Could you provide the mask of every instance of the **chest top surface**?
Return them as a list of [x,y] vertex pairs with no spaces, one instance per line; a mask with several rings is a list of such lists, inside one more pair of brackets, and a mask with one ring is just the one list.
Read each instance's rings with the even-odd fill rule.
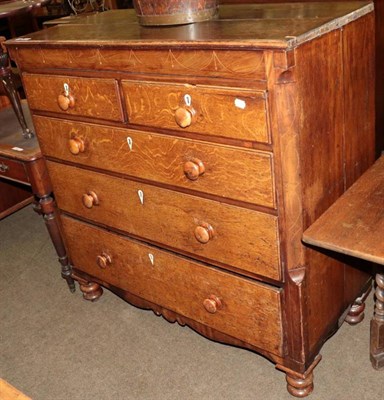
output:
[[138,24],[134,10],[114,10],[102,13],[70,20],[69,24],[63,24],[31,34],[27,36],[8,41],[8,46],[32,46],[38,44],[51,46],[59,43],[74,46],[138,46],[151,47],[183,45],[188,46],[200,46],[215,47],[226,46],[254,48],[276,48],[289,49],[332,30],[337,29],[373,10],[373,2],[356,1],[352,2],[264,4],[220,6],[218,18],[208,22],[166,27],[143,27]]

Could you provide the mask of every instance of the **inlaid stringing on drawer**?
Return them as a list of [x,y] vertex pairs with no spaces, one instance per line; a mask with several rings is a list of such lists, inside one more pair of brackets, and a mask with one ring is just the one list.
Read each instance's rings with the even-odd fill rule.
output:
[[185,259],[159,249],[132,241],[125,237],[114,234],[64,216],[62,220],[71,259],[75,267],[110,284],[190,318],[251,344],[262,348],[275,354],[282,355],[281,291],[272,287],[247,280],[212,268],[197,262]]
[[27,69],[42,68],[74,69],[95,70],[116,70],[131,73],[161,74],[187,76],[210,76],[216,78],[227,78],[241,80],[252,80],[265,81],[266,77],[264,53],[260,51],[216,50],[186,50],[170,49],[165,51],[161,50],[122,49],[90,48],[72,48],[71,50],[40,48],[39,51],[24,48],[17,50],[16,59]]
[[133,124],[178,130],[184,130],[206,135],[232,138],[259,142],[270,143],[270,139],[268,131],[267,118],[266,92],[241,89],[223,88],[208,86],[181,84],[122,80],[122,86],[127,108],[129,122]]
[[[276,207],[271,153],[203,142],[199,141],[140,131],[113,128],[97,125],[63,121],[58,119],[35,116],[34,123],[43,153],[47,156],[128,175],[223,197],[242,201],[272,208]],[[203,163],[204,171],[200,175],[199,163]]]
[[169,247],[178,249],[201,259],[209,259],[213,263],[220,263],[276,280],[281,280],[279,254],[277,217],[264,213],[225,204],[149,185],[48,161],[47,165],[53,183],[55,196],[59,207],[64,211]]
[[60,113],[66,115],[75,115],[102,119],[114,121],[124,121],[117,81],[113,79],[74,77],[56,75],[40,75],[23,73],[23,82],[28,98],[29,105],[32,110],[45,111]]

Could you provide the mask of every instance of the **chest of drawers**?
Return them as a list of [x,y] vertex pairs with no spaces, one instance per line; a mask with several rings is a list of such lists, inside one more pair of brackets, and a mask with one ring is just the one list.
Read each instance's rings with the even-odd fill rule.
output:
[[46,159],[60,213],[64,238],[72,266],[72,277],[78,281],[86,299],[93,300],[101,296],[103,285],[131,303],[188,326],[214,340],[243,347],[265,355],[287,374],[288,391],[302,398],[313,389],[313,369],[320,359],[320,347],[344,319],[358,321],[363,308],[362,299],[370,284],[370,275],[328,254],[321,254],[301,244],[302,232],[332,204],[374,161],[374,122],[373,4],[344,2],[321,4],[222,6],[218,20],[170,28],[140,28],[132,11],[109,11],[8,42],[10,53],[20,68],[41,149]]

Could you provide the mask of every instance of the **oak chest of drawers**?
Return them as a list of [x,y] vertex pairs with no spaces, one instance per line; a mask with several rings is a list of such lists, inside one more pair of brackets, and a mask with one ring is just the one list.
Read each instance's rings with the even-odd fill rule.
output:
[[345,3],[223,6],[218,20],[179,27],[145,28],[138,25],[133,11],[110,11],[7,42],[12,56],[20,68],[39,141],[49,171],[61,217],[62,229],[72,266],[72,277],[78,281],[86,299],[93,300],[101,295],[103,285],[131,303],[188,326],[214,340],[248,348],[269,357],[287,376],[289,392],[303,398],[313,387],[312,370],[318,362],[321,345],[346,317],[351,323],[362,317],[362,299],[370,284],[369,275],[326,254],[319,254],[301,243],[302,232],[332,204],[374,161],[374,122],[373,7],[371,3]]

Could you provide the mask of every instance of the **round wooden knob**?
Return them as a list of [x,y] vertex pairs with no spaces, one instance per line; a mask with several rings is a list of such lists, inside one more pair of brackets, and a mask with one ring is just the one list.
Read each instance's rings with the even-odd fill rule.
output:
[[208,298],[203,301],[203,305],[206,310],[207,311],[212,314],[216,313],[216,312],[222,308],[222,303],[220,299],[216,296],[214,295],[210,295]]
[[66,95],[64,94],[60,94],[58,97],[57,101],[59,106],[63,111],[67,111],[69,108],[73,108],[75,104],[75,102],[74,97],[70,94]]
[[199,176],[203,175],[205,171],[205,167],[202,161],[198,159],[194,158],[192,160],[188,161],[184,164],[184,172],[188,179],[192,180],[192,181],[196,180],[200,177]]
[[100,268],[104,269],[109,265],[110,265],[112,261],[111,257],[107,254],[103,252],[102,254],[97,256],[97,263]]
[[99,205],[99,202],[98,197],[96,193],[92,191],[89,191],[89,192],[83,195],[82,198],[82,202],[85,207],[90,209],[91,208],[95,205]]
[[208,243],[210,239],[212,239],[214,235],[214,230],[212,226],[207,223],[203,223],[195,228],[194,234],[196,239],[201,243],[204,244]]
[[193,120],[193,116],[194,114],[192,109],[188,109],[184,107],[179,107],[175,112],[175,120],[178,125],[182,128],[185,128],[191,125]]
[[85,148],[85,144],[83,139],[76,137],[72,138],[71,138],[68,143],[70,152],[74,155],[84,152]]

